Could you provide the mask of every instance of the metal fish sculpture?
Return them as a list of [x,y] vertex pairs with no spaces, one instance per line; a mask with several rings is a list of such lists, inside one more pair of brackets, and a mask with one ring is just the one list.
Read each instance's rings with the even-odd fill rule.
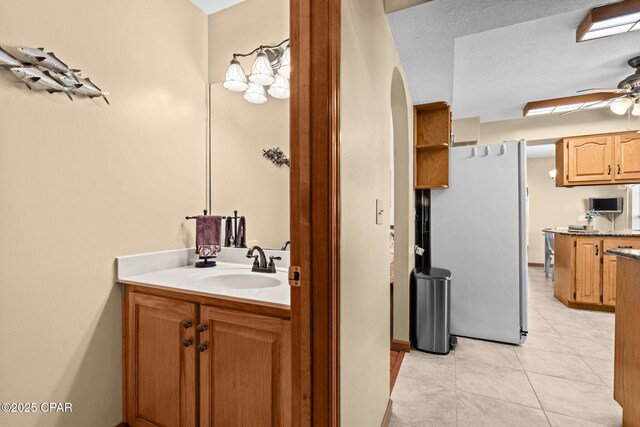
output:
[[73,100],[70,94],[75,88],[71,87],[65,87],[38,69],[31,67],[17,67],[9,69],[13,73],[25,83],[30,90],[34,87],[39,88],[47,91],[48,93],[63,92],[72,100]]
[[64,73],[58,73],[53,71],[47,70],[43,70],[44,74],[52,78],[64,86],[69,87],[79,88],[83,86],[83,83],[80,82],[77,76],[73,73],[66,74]]
[[76,94],[77,93],[83,94],[91,98],[102,97],[109,106],[110,104],[106,96],[108,93],[103,91],[88,78],[80,78],[79,81],[83,85],[75,90]]
[[45,53],[43,48],[34,48],[18,46],[16,48],[19,53],[30,60],[33,63],[53,71],[65,73],[79,72],[80,70],[71,69],[63,62],[57,58],[53,52]]
[[19,60],[15,58],[7,52],[0,48],[0,66],[5,67],[20,67],[23,65]]

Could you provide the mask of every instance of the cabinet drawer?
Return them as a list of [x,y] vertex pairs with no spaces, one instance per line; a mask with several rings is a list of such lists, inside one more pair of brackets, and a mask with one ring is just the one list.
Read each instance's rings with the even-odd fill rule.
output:
[[617,238],[619,239],[604,239],[603,244],[604,252],[608,249],[622,248],[629,249],[640,249],[640,239],[635,239],[631,238],[627,239]]

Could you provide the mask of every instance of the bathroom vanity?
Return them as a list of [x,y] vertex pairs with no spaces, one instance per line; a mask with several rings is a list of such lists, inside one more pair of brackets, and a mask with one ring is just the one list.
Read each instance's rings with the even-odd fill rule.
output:
[[291,426],[290,405],[291,372],[289,288],[286,269],[281,266],[272,274],[251,272],[251,264],[218,261],[218,266],[210,269],[195,269],[193,264],[126,276],[119,276],[118,281],[124,285],[123,318],[123,397],[125,422],[132,426]]

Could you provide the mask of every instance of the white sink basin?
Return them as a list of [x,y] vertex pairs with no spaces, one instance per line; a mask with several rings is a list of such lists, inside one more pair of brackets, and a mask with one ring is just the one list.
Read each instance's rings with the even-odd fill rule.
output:
[[281,274],[264,274],[248,272],[226,272],[213,275],[209,275],[195,279],[195,283],[198,287],[214,289],[242,290],[259,289],[275,287],[282,284]]

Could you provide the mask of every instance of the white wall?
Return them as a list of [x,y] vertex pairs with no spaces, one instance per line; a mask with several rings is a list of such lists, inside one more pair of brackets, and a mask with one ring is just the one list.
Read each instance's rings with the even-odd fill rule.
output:
[[[528,254],[530,263],[544,263],[544,239],[542,231],[545,228],[561,226],[566,227],[571,224],[585,223],[584,214],[588,209],[588,197],[625,197],[623,203],[625,211],[621,214],[616,215],[616,230],[628,229],[627,215],[628,205],[626,197],[626,192],[613,185],[607,186],[584,186],[568,188],[555,186],[555,182],[549,177],[548,172],[555,168],[555,157],[528,159],[527,166],[529,197],[529,247]],[[602,231],[610,231],[613,225],[604,217],[595,217],[595,228]]]
[[[243,93],[231,92],[223,88],[221,84],[233,53],[247,53],[263,44],[274,45],[289,37],[289,2],[285,0],[246,0],[241,3],[209,16],[209,80],[211,84],[211,168],[211,198],[213,214],[230,215],[236,210],[247,219],[247,245],[257,244],[265,248],[280,248],[285,241],[289,240],[289,168],[285,166],[278,168],[262,156],[263,149],[279,147],[289,156],[289,101],[274,99],[269,96],[267,103],[259,105],[250,104],[244,100]],[[245,72],[249,73],[255,56],[240,60]]]
[[[389,352],[390,346],[389,319],[389,225],[388,208],[390,204],[390,116],[392,76],[398,61],[393,40],[385,15],[382,1],[358,0],[342,0],[341,106],[341,253],[340,338],[341,424],[346,427],[380,426],[389,398]],[[382,199],[385,210],[383,225],[375,225],[376,199]],[[408,228],[408,219],[395,216],[395,225],[404,220]],[[410,163],[404,163],[406,174],[410,173]]]
[[0,42],[9,45],[44,46],[110,93],[110,107],[103,100],[76,99],[73,103],[63,95],[29,91],[8,72],[0,70],[0,312],[0,402],[72,402],[72,414],[0,414],[1,426],[113,427],[122,421],[121,367],[121,288],[115,284],[115,256],[193,246],[193,227],[183,216],[199,212],[205,205],[205,157],[207,53],[207,18],[187,0],[150,0],[89,2],[78,0],[0,1]]

